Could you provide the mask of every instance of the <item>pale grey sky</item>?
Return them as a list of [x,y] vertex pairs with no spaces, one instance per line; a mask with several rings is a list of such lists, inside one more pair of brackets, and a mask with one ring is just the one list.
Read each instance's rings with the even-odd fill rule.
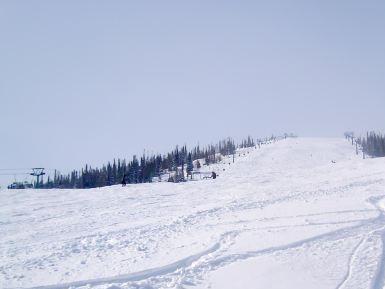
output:
[[[364,131],[368,129],[385,130],[385,2],[381,0],[263,1],[36,1],[0,0],[0,168],[28,168],[36,166],[66,170],[82,167],[86,163],[99,165],[116,157],[130,157],[144,149],[163,152],[178,144],[205,144],[227,136],[239,138],[248,134],[255,136],[294,132],[302,136],[341,136],[345,130]],[[0,178],[7,183],[12,177]]]

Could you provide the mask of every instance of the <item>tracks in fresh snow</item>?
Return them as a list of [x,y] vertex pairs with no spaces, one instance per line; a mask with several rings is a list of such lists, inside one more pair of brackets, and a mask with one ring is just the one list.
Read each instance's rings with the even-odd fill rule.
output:
[[383,289],[385,285],[385,259],[384,261],[385,255],[385,228],[383,228],[380,233],[381,242],[382,248],[381,257],[379,261],[378,269],[376,273],[376,276],[374,280],[372,288],[375,289]]
[[[345,274],[336,289],[352,288],[350,284],[356,284],[361,280],[367,280],[369,285],[361,288],[381,289],[384,285],[385,271],[385,264],[382,260],[385,255],[384,251],[385,235],[385,218],[382,208],[377,205],[379,197],[368,201],[381,213],[377,217],[368,219],[354,219],[346,221],[332,222],[315,222],[304,224],[292,224],[262,227],[244,228],[240,230],[233,230],[223,233],[214,244],[205,250],[166,265],[137,272],[104,278],[97,278],[53,285],[34,287],[29,289],[59,289],[76,288],[86,286],[93,288],[105,288],[105,284],[118,284],[122,288],[162,288],[167,287],[176,288],[199,283],[208,273],[230,264],[256,257],[278,253],[285,253],[291,250],[300,248],[306,245],[315,245],[330,241],[336,241],[348,238],[359,238],[358,242],[350,254]],[[167,224],[154,227],[142,228],[140,234],[150,235],[182,231],[193,226],[201,226],[211,227],[205,221],[220,217],[229,213],[243,212],[246,210],[263,209],[270,206],[293,201],[300,201],[307,198],[326,196],[336,193],[344,192],[351,187],[363,187],[380,182],[382,180],[374,180],[366,182],[354,182],[348,185],[335,187],[328,190],[321,190],[300,192],[296,191],[290,194],[267,200],[252,200],[248,199],[233,201],[224,206],[218,206],[181,217]],[[349,224],[347,223],[355,223],[355,225],[339,229],[281,245],[236,253],[230,253],[229,249],[240,234],[249,231],[276,229],[291,229],[297,227]],[[303,215],[274,217],[270,220],[286,219],[334,214],[368,212],[372,210],[345,210],[337,212],[327,212]],[[365,250],[373,246],[374,243],[377,247],[378,255],[376,260],[365,260]],[[366,270],[359,269],[363,267],[373,266],[370,269],[371,275],[362,277]],[[118,231],[121,235],[131,233],[131,229],[127,232]],[[244,222],[255,222],[256,219]]]
[[344,287],[348,282],[351,278],[353,269],[353,264],[356,258],[356,256],[357,252],[362,245],[365,241],[366,239],[362,237],[358,244],[354,247],[353,251],[350,256],[349,258],[347,271],[345,275],[341,281],[337,286],[336,289],[340,289]]
[[29,289],[63,289],[75,287],[87,286],[94,286],[102,284],[111,283],[120,283],[136,281],[142,280],[163,275],[169,274],[183,268],[189,267],[194,262],[198,260],[203,256],[207,255],[219,249],[219,244],[217,243],[210,248],[204,251],[167,265],[159,267],[141,271],[133,273],[127,274],[104,278],[99,278],[66,283],[56,285],[52,285],[33,287]]
[[198,253],[164,266],[159,267],[141,271],[133,273],[104,278],[100,278],[85,280],[78,281],[54,285],[40,286],[28,288],[31,289],[60,289],[73,288],[85,286],[95,286],[108,283],[124,283],[138,281],[147,279],[152,278],[158,278],[162,276],[166,276],[169,274],[175,274],[175,272],[182,272],[189,268],[194,267],[194,263],[198,261],[203,258],[206,258],[215,252],[223,248],[232,238],[232,236],[237,234],[237,232],[230,232],[222,235],[219,241],[206,250]]
[[[384,261],[385,255],[385,227],[380,228],[376,233],[379,238],[381,242],[381,252],[379,256],[380,256],[375,277],[373,280],[372,287],[370,288],[377,289],[381,289],[384,287],[385,283],[385,259]],[[380,207],[378,203],[381,198],[374,198],[370,201],[377,207],[377,209],[381,211],[381,215],[385,220],[385,213],[384,208]]]
[[[378,205],[378,201],[385,196],[380,196],[382,197],[373,198],[368,201],[377,208],[380,213],[378,219],[376,228],[362,235],[361,239],[354,248],[350,256],[346,274],[336,288],[337,289],[356,288],[365,288],[380,289],[384,288],[385,282],[385,217],[384,210]],[[369,251],[376,251],[374,253]]]
[[[187,284],[192,285],[201,279],[209,272],[230,264],[247,259],[291,250],[302,247],[306,245],[319,244],[330,241],[336,241],[359,237],[359,241],[353,249],[349,257],[346,273],[339,284],[337,285],[336,289],[356,288],[363,288],[382,289],[385,284],[385,217],[384,210],[378,205],[378,201],[385,196],[369,199],[369,202],[376,207],[379,212],[379,216],[358,222],[358,224],[318,235],[286,244],[237,254],[227,254],[226,246],[223,246],[219,249],[207,255],[203,255],[192,264],[167,276],[160,276],[153,284],[163,284],[162,279],[167,281],[168,285],[183,285]],[[235,238],[238,234],[228,234],[228,237]],[[367,252],[372,250],[376,252]],[[360,283],[362,286],[357,287]]]
[[228,250],[235,241],[236,237],[241,233],[238,231],[230,231],[221,235],[218,241],[206,250],[177,261],[167,265],[142,271],[112,277],[86,280],[62,284],[36,287],[29,289],[58,289],[75,288],[85,286],[96,288],[99,285],[112,283],[118,284],[124,288],[152,288],[175,287],[187,285],[194,285],[208,273],[212,271],[233,263],[251,258],[282,252],[302,247],[306,245],[317,244],[328,241],[333,241],[360,236],[360,240],[353,249],[348,261],[346,274],[336,288],[337,289],[351,288],[350,284],[353,284],[362,277],[357,275],[360,271],[360,266],[364,265],[363,249],[371,245],[374,240],[381,240],[382,246],[380,246],[382,251],[377,260],[378,265],[374,276],[369,276],[373,285],[369,288],[380,289],[384,285],[385,263],[381,260],[384,255],[385,229],[384,225],[385,219],[383,212],[376,204],[377,199],[371,202],[382,212],[376,217],[360,221],[356,225],[350,226],[278,246],[263,248],[262,249],[235,254],[229,254]]

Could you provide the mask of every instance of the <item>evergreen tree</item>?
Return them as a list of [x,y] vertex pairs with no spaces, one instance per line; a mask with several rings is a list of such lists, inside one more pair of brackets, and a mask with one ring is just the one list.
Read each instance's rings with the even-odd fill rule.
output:
[[187,172],[187,176],[189,176],[190,175],[192,179],[192,173],[194,168],[193,163],[191,151],[189,154],[188,152],[187,162],[187,166],[186,170]]

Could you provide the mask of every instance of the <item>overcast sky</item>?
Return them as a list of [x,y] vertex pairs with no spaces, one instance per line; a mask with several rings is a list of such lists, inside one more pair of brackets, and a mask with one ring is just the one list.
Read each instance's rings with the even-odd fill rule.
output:
[[[370,129],[385,131],[385,1],[358,0],[248,1],[158,1],[34,1],[0,0],[0,168],[28,168],[36,166],[66,170],[82,167],[86,162],[97,166],[116,157],[129,157],[144,151],[164,152],[179,144],[206,144],[227,136],[238,138],[250,134],[255,137],[286,132],[294,132],[301,136],[341,136],[345,130],[363,131]],[[14,177],[1,177],[3,185]]]

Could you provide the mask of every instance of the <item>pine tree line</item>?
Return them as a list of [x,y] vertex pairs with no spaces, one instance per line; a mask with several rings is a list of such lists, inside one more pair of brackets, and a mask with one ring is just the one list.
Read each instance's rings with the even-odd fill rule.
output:
[[254,141],[252,137],[248,136],[247,139],[244,139],[239,146],[239,148],[243,148],[254,147],[255,145]]
[[[186,171],[189,175],[194,169],[194,160],[200,160],[204,160],[203,165],[209,165],[220,161],[222,156],[235,154],[237,146],[232,138],[227,138],[214,145],[210,145],[202,148],[199,145],[188,151],[186,145],[178,147],[166,154],[147,155],[143,154],[139,159],[135,154],[130,162],[123,159],[118,159],[108,163],[100,168],[93,168],[87,164],[81,171],[74,170],[68,174],[62,174],[55,171],[53,178],[48,177],[47,181],[39,186],[41,188],[91,188],[115,185],[121,183],[123,179],[129,184],[152,182],[154,177],[159,177],[163,172],[177,171],[180,167],[182,172]],[[254,141],[250,136],[240,142],[242,143],[237,147],[252,147],[256,145]],[[195,166],[201,166],[200,162],[198,161]]]
[[[365,137],[356,138],[355,141],[356,141],[356,145],[360,147],[364,154],[368,155],[372,157],[384,157],[385,155],[385,136],[381,134],[373,132],[368,132]],[[347,135],[352,139],[352,144],[353,142],[354,134]],[[344,137],[347,137],[346,133]]]

